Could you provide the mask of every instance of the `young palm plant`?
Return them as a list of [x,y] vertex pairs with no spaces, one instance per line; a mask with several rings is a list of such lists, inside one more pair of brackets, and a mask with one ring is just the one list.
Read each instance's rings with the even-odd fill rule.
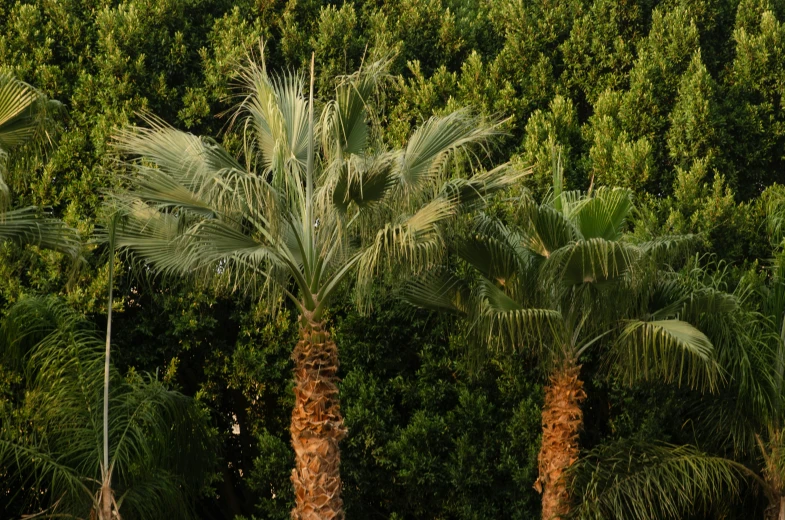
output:
[[507,186],[520,176],[505,165],[467,179],[449,179],[452,164],[473,163],[470,150],[483,146],[497,132],[494,126],[461,110],[429,119],[413,132],[404,148],[389,150],[376,134],[368,107],[385,69],[381,61],[337,81],[334,98],[322,105],[318,119],[315,115],[312,60],[310,93],[306,98],[304,77],[295,73],[271,78],[263,65],[250,64],[240,74],[245,94],[235,118],[245,139],[240,161],[211,139],[181,132],[151,117],[147,128],[128,128],[118,137],[118,146],[134,173],[127,191],[116,196],[126,219],[118,228],[117,246],[130,250],[159,272],[171,275],[204,275],[229,281],[233,288],[251,292],[275,304],[285,295],[299,312],[300,339],[294,349],[295,402],[290,428],[296,463],[292,476],[296,502],[292,518],[306,520],[342,518],[339,441],[346,435],[338,399],[338,350],[325,324],[325,314],[340,284],[354,278],[359,299],[367,304],[368,287],[380,273],[417,272],[435,264],[444,252],[443,227],[459,213],[482,203],[484,196]]
[[542,493],[542,518],[546,520],[565,519],[570,511],[570,494],[564,472],[579,458],[579,433],[583,423],[581,404],[586,395],[580,373],[582,357],[590,350],[606,344],[608,361],[629,381],[652,377],[710,387],[716,383],[716,368],[712,355],[712,344],[702,332],[679,318],[674,306],[651,312],[646,311],[647,294],[662,259],[688,242],[690,237],[664,237],[649,241],[636,241],[624,232],[626,220],[633,207],[629,190],[600,188],[587,193],[563,191],[561,171],[555,166],[553,191],[541,204],[524,195],[516,203],[509,223],[481,215],[470,233],[455,240],[456,255],[474,269],[477,279],[473,290],[452,273],[422,276],[407,287],[406,296],[411,302],[426,307],[451,310],[467,317],[482,343],[537,351],[549,368],[542,418],[542,444],[539,456],[539,477],[534,487]]
[[48,129],[51,125],[51,113],[59,108],[59,103],[51,100],[33,87],[6,74],[0,72],[0,242],[11,240],[57,250],[75,257],[79,243],[75,232],[56,219],[40,216],[37,208],[32,207],[10,210],[10,191],[5,179],[8,157],[12,149],[26,144],[40,142],[49,138]]
[[[155,378],[131,372],[125,377],[113,369],[109,375],[112,382],[109,405],[108,437],[113,440],[107,463],[102,456],[102,421],[105,355],[101,339],[89,323],[55,297],[23,299],[10,308],[0,330],[0,346],[5,362],[19,367],[23,376],[23,390],[16,399],[0,403],[0,494],[23,510],[34,511],[33,517],[115,520],[122,516],[125,520],[186,519],[193,517],[192,501],[209,482],[215,446],[207,415],[189,398],[167,388]],[[108,495],[105,488],[107,465],[112,475],[113,485]],[[108,497],[111,504],[108,516],[105,503]]]

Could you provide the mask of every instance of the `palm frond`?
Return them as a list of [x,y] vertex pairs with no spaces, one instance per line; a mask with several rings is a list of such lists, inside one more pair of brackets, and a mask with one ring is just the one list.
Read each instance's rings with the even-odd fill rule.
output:
[[623,440],[601,446],[584,455],[570,470],[572,488],[578,501],[570,517],[583,520],[599,520],[608,518],[627,520],[680,519],[693,514],[704,514],[716,512],[716,507],[736,500],[745,482],[754,478],[749,470],[736,462],[707,454],[693,447],[645,443]]
[[462,281],[456,277],[446,272],[441,272],[437,274],[427,273],[410,280],[401,291],[401,295],[404,300],[414,306],[435,311],[447,312],[463,316],[468,315],[471,297],[469,287]]
[[288,172],[303,172],[307,169],[308,131],[308,103],[303,95],[305,84],[302,74],[288,74],[276,79],[269,77],[264,67],[252,62],[241,71],[240,80],[242,86],[248,94],[238,106],[237,113],[241,118],[246,133],[247,153],[251,159],[257,152],[265,169],[273,173],[273,185],[276,189],[290,193],[298,191],[300,176],[291,177]]
[[[58,513],[88,517],[97,489],[101,486],[102,403],[104,356],[102,343],[89,323],[54,298],[21,300],[3,323],[3,345],[23,345],[26,380],[24,401],[0,422],[0,466],[12,469],[19,479],[57,505]],[[121,495],[129,493],[120,514],[129,519],[156,518],[191,518],[188,507],[176,511],[170,504],[188,504],[208,479],[203,462],[209,467],[214,459],[213,434],[207,425],[207,417],[189,398],[165,388],[163,384],[150,376],[132,375],[124,379],[116,370],[111,370],[110,416],[111,464],[114,469],[113,488]],[[145,514],[152,508],[168,512],[169,516]],[[151,474],[164,479],[156,484],[149,481]]]
[[515,185],[524,177],[534,172],[532,167],[522,170],[517,169],[507,162],[490,170],[466,179],[457,178],[448,180],[442,187],[441,192],[443,196],[457,198],[463,212],[471,211],[485,206],[489,197],[510,187]]
[[457,110],[445,116],[434,116],[419,127],[409,139],[406,147],[399,158],[398,173],[400,182],[405,192],[418,192],[426,185],[432,184],[438,180],[448,159],[457,151],[464,150],[472,146],[483,145],[498,132],[495,126],[487,124],[480,119],[471,115],[465,110]]
[[11,241],[23,244],[30,244],[43,248],[55,250],[74,258],[78,256],[81,246],[78,235],[76,230],[64,224],[61,220],[40,215],[38,209],[34,207],[30,207],[10,211],[0,212],[0,242]]
[[617,188],[614,189],[599,188],[580,207],[571,217],[585,239],[598,238],[612,241],[620,239],[623,226],[633,206],[630,190]]
[[582,238],[580,232],[569,219],[565,217],[563,213],[547,205],[538,205],[530,201],[524,201],[521,206],[521,215],[524,220],[522,228],[525,236],[525,246],[531,251],[544,258],[549,258],[552,253],[565,246]]
[[6,207],[9,201],[9,190],[4,180],[7,157],[12,148],[31,142],[51,141],[51,114],[58,112],[62,109],[62,105],[56,101],[50,100],[35,88],[7,74],[0,73],[0,210]]
[[600,238],[592,238],[587,240],[579,240],[563,247],[553,252],[544,266],[545,272],[551,279],[559,281],[566,286],[573,286],[588,283],[599,283],[615,280],[626,274],[634,263],[639,259],[641,255],[638,249],[617,241],[610,241]]
[[549,334],[556,339],[562,337],[563,321],[562,315],[557,311],[545,308],[530,308],[522,305],[508,296],[500,289],[490,282],[482,281],[477,292],[481,302],[481,309],[478,323],[485,332],[489,345],[495,347],[511,347],[515,349],[521,349],[530,348],[528,343],[535,342],[534,349],[541,349],[545,344],[543,340],[545,335]]
[[630,320],[625,325],[614,347],[612,355],[613,362],[622,377],[630,383],[637,380],[647,380],[656,378],[709,390],[715,389],[719,379],[719,367],[714,358],[714,347],[706,335],[687,322],[679,320],[666,320],[652,321]]
[[522,266],[514,251],[508,244],[491,236],[479,234],[475,234],[458,242],[455,247],[457,255],[470,264],[484,276],[503,285],[511,278],[522,271]]

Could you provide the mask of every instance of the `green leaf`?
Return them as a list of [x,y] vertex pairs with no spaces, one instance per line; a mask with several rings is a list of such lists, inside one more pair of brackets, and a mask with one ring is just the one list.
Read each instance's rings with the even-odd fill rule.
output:
[[642,321],[631,320],[626,323],[614,348],[612,356],[621,376],[629,383],[639,380],[649,380],[656,377],[666,381],[689,385],[706,390],[715,390],[719,377],[719,368],[714,358],[714,347],[706,335],[687,322],[676,320]]

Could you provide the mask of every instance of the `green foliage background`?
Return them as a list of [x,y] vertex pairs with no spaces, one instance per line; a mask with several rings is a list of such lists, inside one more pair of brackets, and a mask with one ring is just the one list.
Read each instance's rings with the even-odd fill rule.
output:
[[[302,68],[315,50],[319,90],[329,89],[333,75],[355,70],[367,56],[395,53],[381,115],[389,142],[401,142],[418,121],[466,104],[485,114],[504,116],[506,134],[491,156],[539,166],[527,186],[540,194],[547,188],[552,147],[559,149],[570,188],[617,184],[634,189],[641,209],[634,227],[639,234],[701,232],[703,251],[740,264],[772,255],[763,236],[760,192],[785,178],[785,2],[760,0],[417,0],[324,2],[313,0],[38,0],[0,0],[0,68],[40,88],[68,108],[59,139],[44,163],[14,163],[8,179],[17,205],[47,205],[87,236],[95,227],[104,191],[122,183],[107,146],[119,125],[139,121],[138,112],[151,111],[179,128],[221,137],[231,149],[238,137],[222,133],[228,119],[214,117],[232,107],[232,71],[264,40],[268,69]],[[345,307],[331,317],[342,356],[342,404],[350,434],[343,447],[346,507],[349,518],[532,518],[538,515],[538,496],[531,488],[536,472],[542,376],[526,356],[500,352],[470,367],[458,324],[387,300],[366,318]],[[223,438],[220,479],[201,504],[203,518],[287,518],[290,501],[288,423],[291,395],[289,354],[296,338],[291,312],[270,316],[264,307],[207,289],[120,277],[115,339],[119,367],[158,372],[173,385],[207,405]],[[620,437],[693,440],[684,427],[686,391],[662,387],[624,389],[589,362],[584,369],[590,384],[585,445]],[[27,294],[61,293],[74,308],[100,322],[106,312],[107,261],[96,249],[76,274],[55,254],[4,245],[0,247],[0,310]],[[13,401],[19,376],[0,366],[0,404]],[[13,508],[0,495],[0,511]]]

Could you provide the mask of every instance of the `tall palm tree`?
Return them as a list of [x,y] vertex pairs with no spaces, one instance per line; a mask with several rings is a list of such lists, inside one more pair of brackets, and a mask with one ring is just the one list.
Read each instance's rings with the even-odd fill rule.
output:
[[6,172],[8,157],[11,150],[26,143],[39,142],[43,139],[48,139],[51,113],[59,108],[59,103],[51,100],[33,87],[6,74],[0,72],[0,242],[8,240],[32,244],[61,251],[74,256],[78,248],[78,242],[75,232],[56,219],[40,216],[37,208],[31,207],[13,210],[9,210],[10,200],[10,190],[4,179]]
[[564,473],[579,457],[579,432],[583,424],[581,405],[586,395],[580,373],[582,357],[591,349],[605,344],[609,361],[627,380],[654,377],[712,388],[717,377],[710,340],[695,327],[678,318],[678,305],[648,310],[648,295],[660,263],[671,253],[689,241],[689,237],[665,237],[640,242],[625,232],[625,223],[634,206],[629,190],[600,188],[587,192],[563,191],[561,168],[554,166],[553,192],[540,204],[525,194],[513,204],[514,210],[508,223],[485,216],[478,218],[472,232],[455,240],[456,255],[474,269],[477,279],[474,291],[452,272],[429,273],[413,282],[405,292],[412,303],[432,308],[452,310],[469,318],[483,343],[538,351],[549,370],[542,416],[542,444],[539,456],[539,477],[534,487],[542,493],[542,518],[546,520],[565,519],[570,512],[570,495]]
[[427,120],[413,132],[404,148],[390,150],[378,137],[368,107],[385,67],[380,61],[338,80],[334,98],[323,104],[317,119],[314,100],[312,60],[309,95],[302,74],[269,77],[264,65],[250,64],[240,74],[245,93],[235,118],[245,142],[239,161],[213,140],[181,132],[151,117],[147,128],[128,128],[118,137],[118,146],[134,173],[128,190],[117,197],[126,219],[118,228],[117,245],[132,251],[159,272],[174,275],[204,274],[228,281],[236,289],[248,291],[275,304],[284,294],[299,311],[300,339],[294,349],[295,402],[290,430],[297,463],[292,475],[296,502],[293,519],[342,519],[339,441],[346,435],[338,399],[338,350],[323,318],[340,284],[353,277],[358,298],[367,305],[370,284],[382,273],[416,272],[434,265],[444,252],[443,227],[459,213],[482,203],[484,196],[507,186],[520,176],[505,165],[466,179],[449,179],[452,168],[473,164],[471,152],[497,133],[495,127],[461,110]]
[[[208,415],[189,398],[167,388],[157,378],[132,372],[124,376],[114,369],[109,373],[112,381],[108,433],[113,442],[107,462],[113,476],[113,492],[107,495],[102,447],[102,418],[105,358],[101,339],[90,323],[54,297],[25,298],[9,309],[0,329],[0,351],[4,362],[21,368],[23,391],[10,407],[6,401],[0,408],[0,494],[21,509],[6,514],[31,513],[33,517],[115,520],[121,516],[127,520],[193,519],[193,500],[210,480],[215,462],[215,446]],[[107,497],[112,501],[110,515],[106,516],[104,503]]]

